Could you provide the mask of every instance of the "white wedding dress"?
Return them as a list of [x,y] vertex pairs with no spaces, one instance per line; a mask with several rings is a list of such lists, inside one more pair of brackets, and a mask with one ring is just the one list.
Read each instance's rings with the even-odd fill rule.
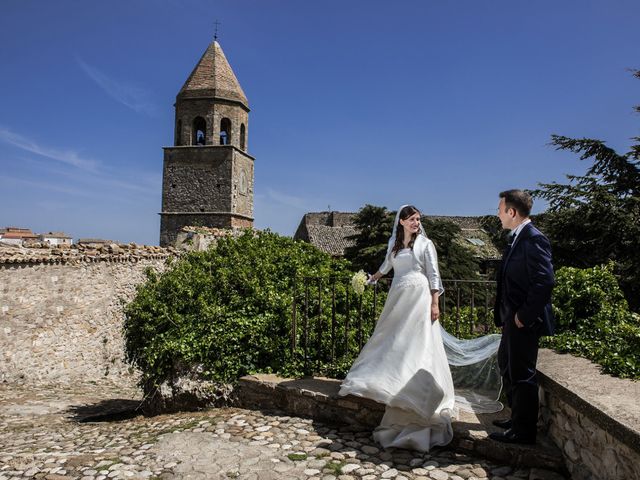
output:
[[386,405],[386,410],[380,425],[373,433],[375,440],[385,448],[393,447],[427,451],[432,447],[448,444],[454,438],[451,422],[455,407],[454,387],[438,321],[432,322],[430,317],[431,297],[429,281],[422,271],[411,249],[402,249],[391,260],[395,275],[383,310],[372,335],[362,350],[342,384],[339,395],[353,395],[369,398]]

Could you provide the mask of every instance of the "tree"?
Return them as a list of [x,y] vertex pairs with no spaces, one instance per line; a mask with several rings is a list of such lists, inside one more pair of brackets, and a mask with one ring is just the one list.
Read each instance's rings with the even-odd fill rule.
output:
[[452,222],[444,220],[432,220],[425,217],[422,221],[428,236],[432,239],[436,248],[438,255],[438,260],[440,272],[443,279],[461,279],[470,280],[478,278],[478,263],[471,250],[458,241],[461,236],[461,231],[460,227]]
[[[532,192],[535,196],[547,199],[549,207],[542,220],[542,228],[550,238],[554,251],[554,259],[556,266],[590,267],[605,264],[612,259],[616,263],[615,272],[619,277],[621,286],[630,305],[637,310],[640,306],[640,137],[631,138],[636,142],[627,153],[620,154],[606,145],[604,141],[586,138],[575,139],[553,134],[551,144],[558,150],[566,150],[579,154],[581,160],[591,160],[592,164],[583,176],[567,175],[568,183],[564,184],[555,183],[539,184],[540,188]],[[634,71],[634,76],[640,79],[640,71]],[[640,113],[640,105],[634,109]]]
[[392,230],[395,213],[387,210],[386,207],[381,207],[367,204],[359,210],[354,219],[354,225],[357,229],[358,233],[348,238],[355,241],[355,244],[345,250],[345,258],[349,260],[355,270],[361,269],[367,272],[375,272],[379,266],[383,263],[387,249],[387,243]]

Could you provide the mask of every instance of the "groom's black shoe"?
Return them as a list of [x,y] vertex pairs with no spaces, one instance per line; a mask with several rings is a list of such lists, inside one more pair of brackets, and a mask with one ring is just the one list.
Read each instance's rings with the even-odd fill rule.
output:
[[512,426],[512,420],[510,419],[505,419],[503,420],[493,420],[492,424],[500,428],[505,429],[510,429]]
[[517,444],[526,444],[530,445],[536,443],[536,435],[525,435],[519,434],[510,429],[503,432],[492,432],[488,437],[496,441],[504,443]]

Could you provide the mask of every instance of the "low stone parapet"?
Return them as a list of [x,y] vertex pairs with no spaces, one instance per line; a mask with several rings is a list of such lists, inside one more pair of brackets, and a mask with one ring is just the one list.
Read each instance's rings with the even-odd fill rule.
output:
[[585,359],[566,354],[560,354],[543,348],[539,355],[538,367],[541,390],[541,417],[550,437],[562,451],[568,469],[574,480],[598,478],[604,480],[640,479],[640,382],[616,378],[602,373],[597,365]]

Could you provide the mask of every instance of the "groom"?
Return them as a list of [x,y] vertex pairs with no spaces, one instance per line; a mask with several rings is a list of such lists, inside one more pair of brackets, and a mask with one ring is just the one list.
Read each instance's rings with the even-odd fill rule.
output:
[[538,409],[538,387],[536,377],[536,367],[539,337],[553,334],[554,321],[550,303],[552,290],[555,283],[549,241],[531,222],[529,217],[533,201],[529,194],[521,190],[509,190],[499,194],[498,216],[504,229],[511,230],[509,244],[505,250],[497,280],[497,291],[494,315],[496,325],[502,328],[502,338],[498,353],[498,360],[511,413],[511,419],[502,421],[497,420],[493,423],[506,431],[491,433],[489,437],[499,442],[533,444],[536,440]]

